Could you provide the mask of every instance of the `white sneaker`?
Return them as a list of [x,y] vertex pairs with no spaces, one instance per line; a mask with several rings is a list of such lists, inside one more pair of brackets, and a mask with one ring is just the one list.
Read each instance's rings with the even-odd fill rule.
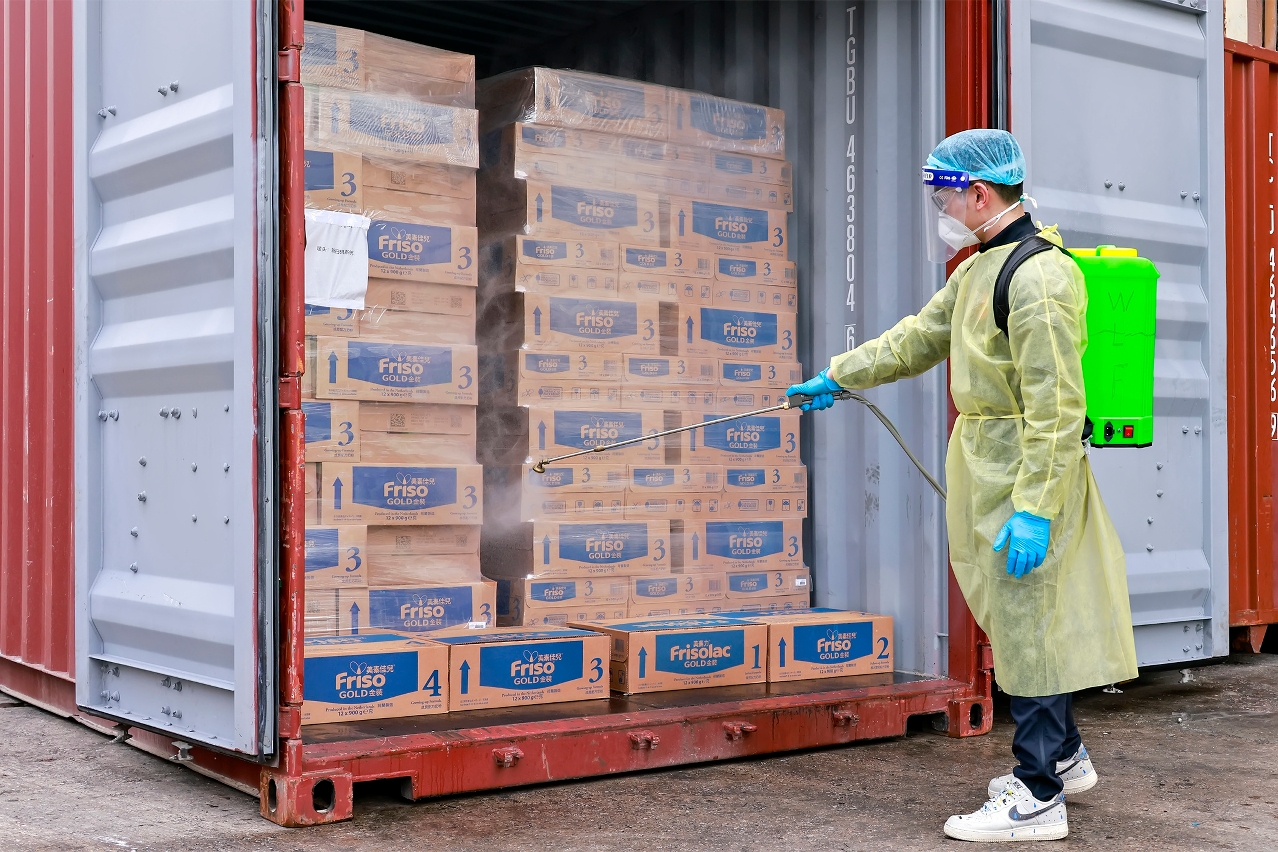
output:
[[[1085,792],[1096,786],[1098,778],[1085,746],[1080,746],[1078,751],[1069,759],[1057,762],[1056,770],[1064,785],[1063,793],[1067,796]],[[987,789],[987,794],[992,798],[1004,789],[1016,776],[1009,774],[992,779]]]
[[1038,801],[1019,779],[1013,778],[1012,782],[973,814],[951,816],[943,826],[946,836],[961,840],[987,842],[1007,842],[1063,839],[1069,836],[1065,798],[1062,793],[1049,802]]

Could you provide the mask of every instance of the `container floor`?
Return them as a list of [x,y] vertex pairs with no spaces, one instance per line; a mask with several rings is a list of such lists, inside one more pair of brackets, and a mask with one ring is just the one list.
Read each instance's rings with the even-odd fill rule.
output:
[[608,699],[465,711],[442,714],[303,726],[302,737],[305,743],[331,743],[533,723],[597,717],[637,715],[652,711],[722,705],[776,696],[806,696],[928,682],[935,680],[904,672],[849,677],[658,692],[629,695],[614,694]]
[[[1004,706],[996,701],[994,730],[985,736],[957,740],[922,729],[900,738],[773,756],[407,803],[396,779],[357,786],[353,821],[308,829],[285,829],[259,817],[259,801],[178,765],[110,739],[84,726],[0,696],[5,743],[0,749],[0,825],[6,850],[114,850],[206,852],[378,852],[439,849],[454,852],[628,852],[654,850],[665,852],[979,852],[980,847],[946,840],[940,829],[947,815],[979,808],[989,777],[1010,770],[1012,728]],[[1278,656],[1261,654],[1193,669],[1187,682],[1178,670],[1147,671],[1119,695],[1090,690],[1077,696],[1076,716],[1100,776],[1097,789],[1069,800],[1070,839],[1026,852],[1147,852],[1151,850],[1219,850],[1273,852],[1278,828]]]

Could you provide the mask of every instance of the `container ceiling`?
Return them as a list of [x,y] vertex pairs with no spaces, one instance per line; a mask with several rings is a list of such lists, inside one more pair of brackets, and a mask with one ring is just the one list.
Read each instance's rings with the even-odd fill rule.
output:
[[[605,21],[627,15],[648,3],[642,0],[444,0],[307,0],[304,11],[308,20],[363,29],[385,35],[476,56],[478,76],[483,77],[529,63],[525,57],[540,47],[583,32]],[[664,12],[683,3],[661,3]]]

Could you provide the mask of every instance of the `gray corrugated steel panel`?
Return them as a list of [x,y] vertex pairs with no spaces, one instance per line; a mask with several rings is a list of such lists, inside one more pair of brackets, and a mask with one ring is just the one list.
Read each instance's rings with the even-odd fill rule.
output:
[[1095,450],[1090,456],[1095,475],[1126,550],[1139,662],[1143,665],[1199,659],[1228,653],[1228,589],[1226,435],[1222,25],[1219,14],[1205,15],[1191,5],[1120,0],[1037,0],[1013,4],[1013,129],[1026,150],[1030,170],[1026,189],[1040,204],[1035,218],[1060,224],[1067,245],[1117,244],[1136,247],[1160,268],[1155,375],[1155,436],[1152,448]]

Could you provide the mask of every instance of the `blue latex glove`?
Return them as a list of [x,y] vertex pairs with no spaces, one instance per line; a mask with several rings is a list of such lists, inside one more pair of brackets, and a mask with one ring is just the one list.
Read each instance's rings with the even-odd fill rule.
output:
[[790,386],[787,390],[787,396],[802,394],[814,397],[812,401],[801,406],[802,411],[816,410],[823,410],[832,406],[834,402],[833,392],[841,390],[841,386],[828,377],[827,370],[822,370],[817,376],[802,383]]
[[1049,540],[1050,521],[1028,512],[1018,511],[1003,526],[993,544],[993,550],[998,553],[1010,541],[1007,560],[1007,572],[1018,579],[1026,575],[1042,564],[1046,557]]

